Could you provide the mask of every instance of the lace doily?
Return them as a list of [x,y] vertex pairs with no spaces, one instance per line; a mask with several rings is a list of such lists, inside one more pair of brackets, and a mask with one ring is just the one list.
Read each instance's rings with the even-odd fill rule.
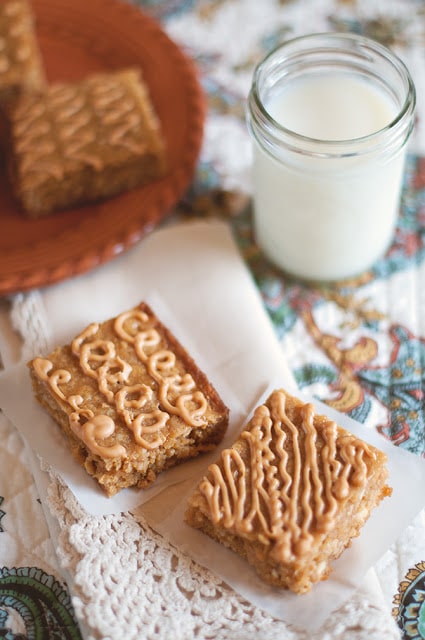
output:
[[[82,509],[70,490],[50,471],[47,502],[54,520],[52,531],[60,564],[69,577],[76,615],[89,640],[113,640],[117,638],[155,640],[174,638],[185,639],[249,640],[260,637],[264,640],[283,638],[290,640],[336,640],[340,639],[365,640],[370,638],[390,640],[399,638],[398,630],[383,600],[375,601],[380,591],[377,581],[375,590],[370,580],[342,607],[337,609],[317,635],[294,629],[252,606],[209,571],[198,565],[152,530],[143,516],[129,513],[99,517],[91,516]],[[29,357],[44,348],[49,343],[40,296],[35,292],[25,296],[17,296],[13,302],[12,317],[15,328],[24,338],[23,352]]]

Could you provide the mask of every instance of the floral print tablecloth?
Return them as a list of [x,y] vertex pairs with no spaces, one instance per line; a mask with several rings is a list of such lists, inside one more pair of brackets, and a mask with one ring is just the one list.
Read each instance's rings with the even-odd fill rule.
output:
[[[424,383],[425,377],[425,157],[425,4],[420,0],[141,0],[133,3],[160,21],[170,36],[181,45],[197,65],[208,105],[204,144],[194,181],[185,197],[176,208],[176,218],[217,216],[227,220],[262,296],[285,355],[299,386],[338,410],[376,428],[395,444],[423,457],[425,453]],[[252,234],[250,191],[250,145],[244,121],[245,100],[254,66],[268,50],[284,39],[304,33],[334,30],[360,33],[376,39],[396,51],[408,65],[417,87],[417,123],[407,164],[399,221],[393,244],[385,257],[359,279],[330,286],[310,286],[285,278],[263,258]],[[55,554],[24,446],[14,428],[5,420],[0,420],[0,636],[9,640],[29,638],[78,638],[85,634],[83,617],[74,612],[71,597]],[[425,639],[425,526],[422,514],[401,540],[382,560],[376,570],[388,611],[395,619],[401,638]],[[19,295],[9,300],[11,320],[27,297]],[[230,632],[222,638],[245,638],[242,632]],[[150,630],[146,637],[162,637],[159,630]],[[412,491],[424,492],[424,487],[412,487]]]

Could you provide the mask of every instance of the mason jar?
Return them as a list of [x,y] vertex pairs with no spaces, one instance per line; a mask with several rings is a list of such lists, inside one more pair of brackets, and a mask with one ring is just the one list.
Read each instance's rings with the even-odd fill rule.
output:
[[254,229],[257,242],[270,261],[287,273],[309,280],[339,280],[353,277],[368,269],[385,253],[392,241],[398,215],[407,143],[413,128],[415,104],[415,87],[407,68],[399,58],[387,48],[368,38],[350,34],[324,33],[299,37],[286,42],[271,52],[255,69],[247,107],[247,123],[253,142],[253,187]]

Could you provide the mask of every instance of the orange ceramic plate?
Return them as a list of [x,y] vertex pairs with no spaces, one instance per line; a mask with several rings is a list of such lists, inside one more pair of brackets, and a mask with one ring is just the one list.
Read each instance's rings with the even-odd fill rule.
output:
[[118,0],[33,0],[37,24],[37,32],[49,80],[78,80],[89,73],[129,66],[139,66],[149,87],[154,105],[162,124],[168,150],[169,172],[163,179],[101,203],[58,213],[40,220],[26,220],[13,198],[3,165],[0,172],[0,294],[7,294],[50,284],[91,269],[124,251],[153,229],[168,213],[182,195],[192,179],[201,143],[204,117],[204,102],[193,65],[176,44],[170,40],[157,23],[137,8]]

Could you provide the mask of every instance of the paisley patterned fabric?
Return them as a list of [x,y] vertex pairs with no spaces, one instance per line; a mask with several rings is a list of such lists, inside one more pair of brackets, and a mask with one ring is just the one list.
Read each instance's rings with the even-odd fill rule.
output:
[[81,636],[74,615],[69,595],[66,589],[52,576],[48,575],[38,568],[19,567],[8,570],[4,569],[0,571],[0,628],[6,632],[5,638],[16,639],[20,636],[14,634],[8,624],[11,616],[8,611],[13,610],[25,626],[26,633],[29,638],[59,638],[68,640],[80,640]]

